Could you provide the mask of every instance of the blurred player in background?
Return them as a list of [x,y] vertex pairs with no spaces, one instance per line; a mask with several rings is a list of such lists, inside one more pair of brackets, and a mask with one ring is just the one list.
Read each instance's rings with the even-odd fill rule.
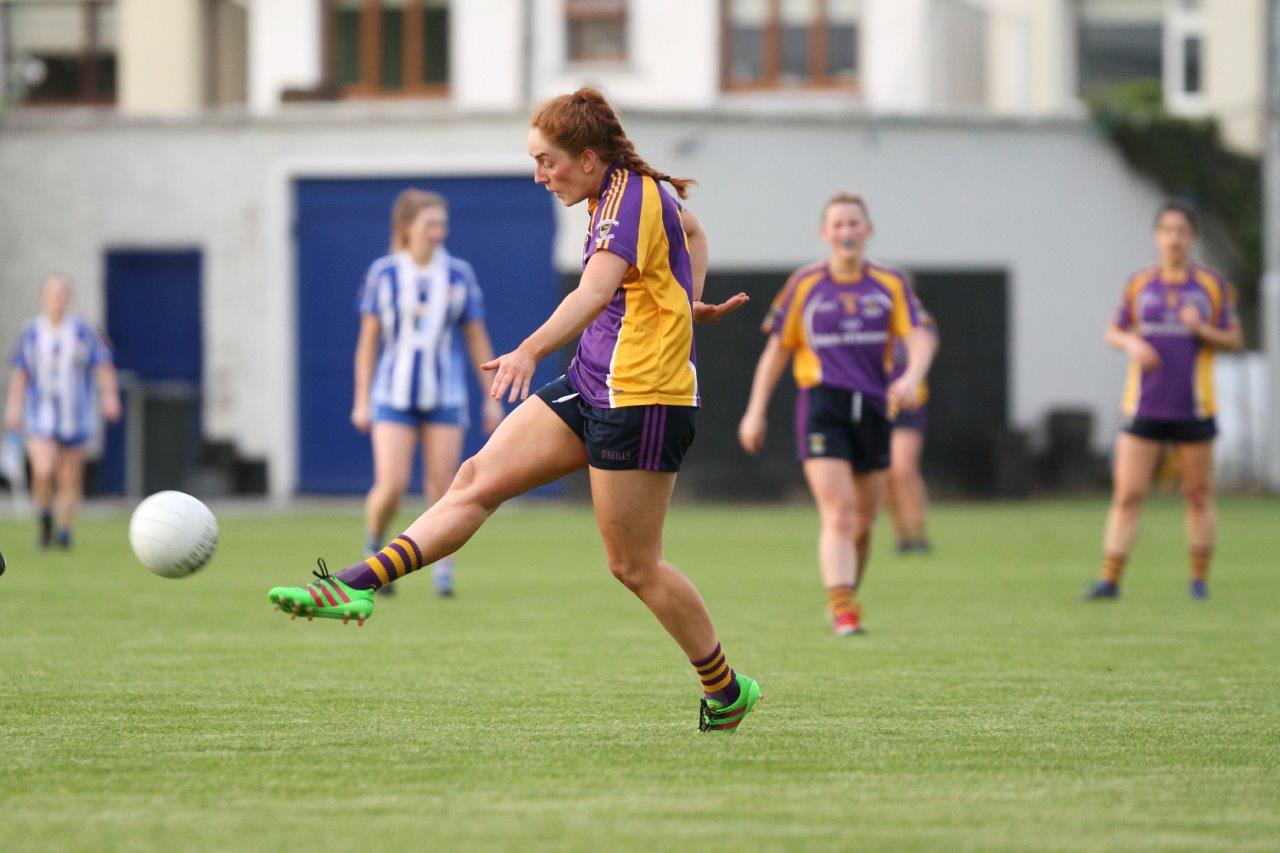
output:
[[4,425],[11,430],[24,430],[31,471],[31,493],[39,515],[38,546],[45,549],[52,544],[64,549],[71,548],[73,526],[83,495],[84,446],[96,430],[98,409],[109,423],[119,420],[120,408],[117,379],[110,350],[100,332],[82,317],[69,311],[71,299],[70,282],[63,276],[50,276],[44,281],[41,294],[41,313],[25,324],[13,352],[11,373]]
[[[931,546],[926,530],[927,489],[920,468],[927,425],[927,404],[929,393],[927,380],[921,380],[917,397],[912,406],[898,410],[892,424],[889,474],[886,483],[885,499],[897,537],[897,551],[901,554],[930,554]],[[928,333],[928,358],[931,365],[939,345],[939,338],[935,321],[917,300],[920,327]],[[894,368],[889,378],[892,384],[906,372],[907,354],[904,339],[894,338]]]
[[1126,421],[1115,445],[1113,497],[1106,524],[1101,575],[1085,596],[1089,599],[1108,599],[1118,597],[1122,575],[1138,529],[1141,510],[1165,443],[1172,443],[1181,467],[1189,551],[1190,595],[1198,600],[1208,597],[1207,579],[1215,535],[1212,464],[1213,440],[1216,435],[1213,360],[1217,349],[1240,350],[1244,337],[1235,311],[1233,290],[1217,272],[1194,262],[1190,256],[1199,230],[1195,210],[1178,201],[1162,205],[1155,220],[1155,243],[1159,262],[1134,274],[1127,283],[1117,312],[1105,335],[1108,344],[1130,356],[1129,372],[1123,402]]
[[[866,574],[872,529],[890,462],[890,424],[897,412],[915,404],[932,354],[931,336],[920,325],[919,306],[903,274],[867,260],[864,248],[874,232],[867,206],[859,195],[839,192],[823,206],[821,236],[829,248],[829,259],[797,269],[776,299],[763,325],[769,339],[756,367],[748,403],[739,427],[739,440],[748,454],[758,453],[765,439],[767,404],[789,360],[799,389],[795,422],[797,452],[820,515],[819,561],[834,632],[841,637],[861,632],[861,605],[855,594]],[[901,376],[891,381],[893,343],[903,339],[907,363]]]
[[[398,195],[391,214],[391,253],[372,263],[359,299],[360,331],[355,354],[355,392],[351,420],[358,430],[371,433],[374,462],[374,483],[365,500],[366,557],[377,553],[385,545],[383,535],[406,490],[417,443],[423,448],[424,493],[428,507],[440,498],[457,472],[468,422],[467,361],[473,365],[483,389],[490,383],[480,367],[494,355],[484,320],[481,292],[471,265],[449,254],[444,245],[448,230],[447,200],[438,194],[410,188]],[[440,597],[454,595],[454,558],[449,554],[434,565],[434,589]],[[493,433],[504,414],[501,402],[486,395],[483,411],[485,433]]]
[[[700,303],[708,259],[708,241],[698,222],[660,183],[669,183],[683,199],[692,181],[659,173],[638,156],[609,103],[595,89],[587,88],[547,101],[534,113],[528,139],[536,180],[568,207],[587,200],[589,217],[581,281],[543,325],[514,350],[484,365],[495,373],[490,395],[524,401],[505,419],[482,450],[464,463],[447,493],[380,553],[333,576],[322,565],[315,582],[300,588],[276,587],[268,598],[292,614],[362,620],[372,612],[374,590],[460,548],[505,500],[587,467],[597,520],[612,574],[644,602],[685,653],[702,681],[701,730],[732,730],[753,708],[761,693],[755,681],[730,668],[699,592],[663,555],[662,530],[679,467],[693,438],[699,401],[692,324],[720,318],[747,300],[743,293],[718,306]],[[582,334],[568,373],[529,396],[536,363]]]

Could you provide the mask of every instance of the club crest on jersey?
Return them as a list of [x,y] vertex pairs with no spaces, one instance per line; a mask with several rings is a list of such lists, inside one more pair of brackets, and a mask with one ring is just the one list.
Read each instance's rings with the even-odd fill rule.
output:
[[812,456],[818,456],[825,455],[826,451],[826,438],[824,434],[820,433],[809,433],[808,438],[809,454]]
[[596,238],[597,242],[602,242],[611,238],[613,228],[621,223],[615,219],[603,219],[597,224],[596,231]]

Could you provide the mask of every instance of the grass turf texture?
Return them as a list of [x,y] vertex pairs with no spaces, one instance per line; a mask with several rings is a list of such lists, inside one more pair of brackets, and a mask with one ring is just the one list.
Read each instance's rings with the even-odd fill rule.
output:
[[677,507],[667,526],[667,551],[708,597],[731,662],[760,679],[767,699],[735,736],[698,734],[694,672],[651,617],[606,571],[590,513],[582,508],[519,506],[502,510],[460,555],[458,600],[432,599],[428,571],[407,579],[364,628],[283,618],[264,601],[270,584],[304,581],[317,554],[337,566],[356,555],[361,537],[356,513],[223,516],[221,545],[213,564],[193,578],[173,582],[149,575],[128,554],[125,517],[82,522],[73,554],[35,554],[32,523],[0,522],[9,571],[0,581],[4,649],[0,677],[0,849],[281,848],[303,845],[653,848],[695,844],[716,848],[1272,848],[1280,837],[1280,623],[1276,501],[1234,497],[1221,501],[1220,543],[1210,602],[1188,601],[1180,508],[1168,498],[1152,502],[1120,602],[1083,604],[1076,597],[1094,573],[1105,505],[1100,501],[938,506],[932,515],[935,557],[896,557],[882,522],[866,593],[868,636],[831,637],[813,559],[816,518],[807,508]]

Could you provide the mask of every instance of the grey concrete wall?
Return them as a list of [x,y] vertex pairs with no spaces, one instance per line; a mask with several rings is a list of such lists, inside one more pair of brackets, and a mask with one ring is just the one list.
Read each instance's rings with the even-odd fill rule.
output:
[[[772,269],[799,265],[823,254],[815,229],[819,205],[837,187],[853,188],[868,196],[877,228],[873,257],[905,266],[1005,268],[1011,280],[1010,385],[1015,424],[1034,428],[1050,406],[1083,405],[1099,413],[1101,443],[1116,426],[1123,363],[1100,339],[1127,272],[1151,258],[1150,219],[1159,195],[1129,173],[1105,143],[1080,124],[871,118],[799,107],[791,115],[775,106],[768,113],[632,114],[627,124],[643,155],[664,170],[701,181],[691,204],[711,234],[713,263],[725,269]],[[461,115],[442,105],[342,105],[291,109],[271,118],[209,117],[200,120],[132,121],[102,114],[11,114],[0,122],[0,341],[11,342],[22,320],[35,311],[37,283],[51,269],[73,276],[81,311],[101,318],[104,251],[115,246],[198,247],[204,251],[206,433],[269,459],[274,494],[288,494],[293,482],[294,321],[289,189],[292,178],[317,175],[520,173],[528,171],[523,114]],[[565,271],[576,268],[586,212],[562,210],[556,258]]]

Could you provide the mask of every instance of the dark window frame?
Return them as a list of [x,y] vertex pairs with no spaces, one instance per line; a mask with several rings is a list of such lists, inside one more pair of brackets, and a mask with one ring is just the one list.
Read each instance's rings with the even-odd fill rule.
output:
[[[629,47],[628,43],[630,10],[628,0],[612,0],[615,9],[594,10],[581,7],[573,0],[565,0],[565,51],[567,61],[574,64],[611,63],[623,64],[629,61]],[[619,23],[622,34],[623,48],[620,53],[602,53],[574,54],[572,31],[575,24],[596,23]]]
[[[79,8],[82,28],[79,56],[80,61],[79,92],[71,96],[36,96],[14,101],[15,105],[26,107],[61,106],[113,106],[118,100],[118,48],[109,52],[100,49],[97,23],[100,8],[118,8],[117,0],[66,0],[60,3],[28,2],[21,0],[3,0],[0,4],[0,14],[3,18],[2,30],[5,41],[3,55],[10,68],[5,70],[5,88],[9,85],[8,74],[13,71],[14,49],[12,41],[12,11],[23,6],[37,8],[59,6]],[[116,57],[116,79],[110,94],[99,92],[97,60],[104,56]]]
[[[813,20],[808,26],[808,61],[809,73],[802,83],[784,82],[781,75],[783,53],[782,40],[781,0],[769,0],[766,20],[761,35],[761,77],[748,81],[735,81],[731,74],[733,51],[731,0],[720,0],[721,29],[721,87],[724,92],[763,92],[824,90],[857,93],[861,91],[860,71],[856,70],[851,80],[829,75],[827,50],[828,36],[827,0],[815,0],[816,11]],[[856,36],[861,39],[862,27],[860,18]]]
[[[382,3],[378,0],[361,1],[357,54],[359,81],[353,84],[340,84],[337,79],[337,55],[336,0],[321,0],[322,65],[326,81],[335,88],[340,97],[352,99],[425,98],[443,98],[451,95],[451,83],[426,83],[424,19],[426,12],[426,0],[406,0],[402,30],[401,59],[401,85],[387,88],[381,82],[382,60]],[[448,4],[450,22],[452,18],[452,0]],[[453,46],[446,40],[447,52],[451,52]],[[446,77],[449,69],[446,55]]]

